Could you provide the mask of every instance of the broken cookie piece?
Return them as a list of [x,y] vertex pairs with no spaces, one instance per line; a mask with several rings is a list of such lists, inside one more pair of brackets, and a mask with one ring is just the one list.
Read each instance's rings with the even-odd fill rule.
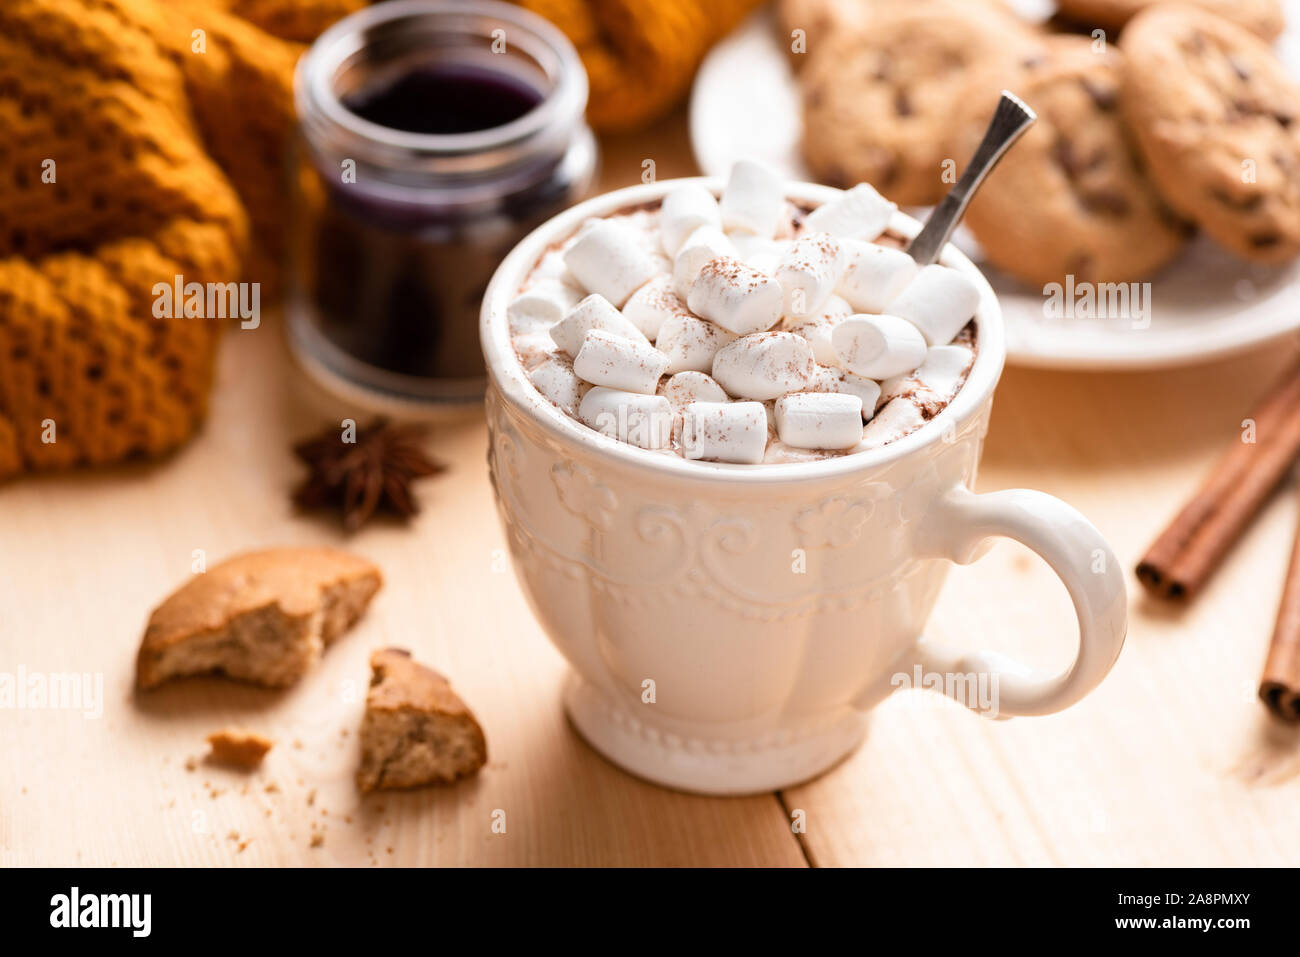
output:
[[209,735],[206,739],[211,749],[208,760],[214,763],[233,766],[250,770],[258,767],[275,742],[270,739],[253,731],[236,728],[227,728]]
[[378,789],[415,787],[433,783],[449,783],[477,772],[487,761],[485,737],[475,717],[441,674],[414,661],[406,650],[391,648],[373,652],[370,661],[372,675],[361,732],[362,762],[357,774],[357,784],[364,793]]
[[137,658],[137,687],[150,689],[173,677],[213,673],[272,687],[285,687],[295,683],[318,658],[324,647],[340,636],[359,618],[383,582],[378,569],[366,560],[335,548],[318,547],[272,549],[238,555],[198,575],[171,595],[152,613]]

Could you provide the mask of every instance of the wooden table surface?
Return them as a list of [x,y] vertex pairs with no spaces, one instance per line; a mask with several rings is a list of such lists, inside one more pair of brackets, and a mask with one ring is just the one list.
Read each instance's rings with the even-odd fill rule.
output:
[[[410,528],[379,523],[348,539],[331,522],[295,515],[287,494],[301,472],[288,452],[290,441],[358,412],[308,386],[287,355],[278,321],[254,331],[231,330],[224,342],[210,419],[193,442],[166,462],[18,481],[0,488],[0,672],[88,672],[103,676],[103,714],[27,709],[0,710],[0,864],[698,865],[1163,864],[1295,865],[1300,852],[1300,732],[1270,722],[1254,697],[1292,537],[1297,505],[1286,491],[1274,498],[1196,604],[1178,611],[1150,603],[1131,588],[1129,641],[1113,673],[1095,694],[1062,715],[993,723],[924,691],[898,694],[875,711],[865,747],[819,779],[790,791],[741,799],[706,798],[667,791],[628,776],[600,759],[569,728],[559,705],[564,664],[532,619],[511,571],[487,476],[482,416],[435,429],[435,452],[451,469],[419,486],[423,511]],[[978,488],[1031,487],[1062,497],[1091,517],[1129,568],[1229,441],[1271,377],[1300,351],[1290,340],[1220,364],[1154,373],[1074,374],[1008,369],[999,388]],[[377,561],[388,582],[365,617],[296,688],[277,693],[212,678],[178,682],[139,698],[132,691],[134,654],[149,610],[188,576],[196,548],[212,562],[245,548],[310,543],[341,543]],[[449,674],[486,729],[491,761],[477,778],[456,787],[360,798],[352,783],[369,651],[399,644]],[[1003,542],[977,564],[953,572],[930,626],[940,638],[1016,652],[1047,668],[1067,661],[1076,633],[1067,598],[1045,565],[1018,545]],[[660,178],[694,172],[681,114],[645,134],[606,141],[602,189],[636,181],[650,158]],[[205,734],[231,723],[259,729],[278,741],[260,770],[246,775],[203,764]],[[806,834],[791,830],[794,810],[804,811]]]

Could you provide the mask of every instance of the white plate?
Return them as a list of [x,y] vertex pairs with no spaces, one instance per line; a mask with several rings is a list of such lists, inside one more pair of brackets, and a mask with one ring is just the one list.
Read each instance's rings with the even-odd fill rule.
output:
[[[1007,322],[1008,361],[1023,365],[1081,369],[1148,368],[1207,360],[1237,352],[1300,329],[1300,260],[1276,268],[1246,264],[1200,237],[1178,259],[1152,278],[1149,288],[1149,319],[1094,319],[1048,316],[1046,296],[987,265],[971,235],[960,228],[953,241],[982,266],[1000,297]],[[697,74],[691,100],[690,133],[696,160],[706,175],[725,175],[735,159],[757,157],[792,178],[810,178],[799,154],[801,107],[796,83],[768,11],[751,17],[711,51]],[[1300,37],[1293,26],[1279,42],[1279,51],[1292,73],[1300,77]],[[1290,24],[1300,24],[1300,0],[1287,0]]]

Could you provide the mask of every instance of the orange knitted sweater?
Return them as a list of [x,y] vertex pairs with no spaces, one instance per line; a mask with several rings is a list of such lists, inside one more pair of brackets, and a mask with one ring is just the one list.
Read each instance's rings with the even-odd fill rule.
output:
[[[3,0],[0,4],[0,479],[25,471],[112,462],[133,455],[156,455],[176,447],[192,433],[204,413],[220,324],[211,319],[154,318],[154,285],[178,277],[205,284],[241,280],[273,284],[283,245],[285,158],[293,126],[291,76],[301,45],[364,0]],[[558,24],[575,42],[592,77],[591,120],[598,128],[637,126],[670,108],[682,95],[702,54],[755,0],[519,0]]]

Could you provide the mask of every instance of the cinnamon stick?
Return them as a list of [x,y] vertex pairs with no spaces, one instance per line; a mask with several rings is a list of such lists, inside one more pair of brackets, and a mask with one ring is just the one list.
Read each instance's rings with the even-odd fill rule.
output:
[[1298,525],[1274,630],[1259,689],[1260,698],[1272,713],[1286,721],[1300,721],[1300,525]]
[[1154,542],[1136,568],[1137,577],[1150,593],[1163,598],[1187,598],[1198,592],[1300,453],[1300,363],[1278,380],[1251,416],[1255,425],[1253,443],[1236,440],[1195,495]]

